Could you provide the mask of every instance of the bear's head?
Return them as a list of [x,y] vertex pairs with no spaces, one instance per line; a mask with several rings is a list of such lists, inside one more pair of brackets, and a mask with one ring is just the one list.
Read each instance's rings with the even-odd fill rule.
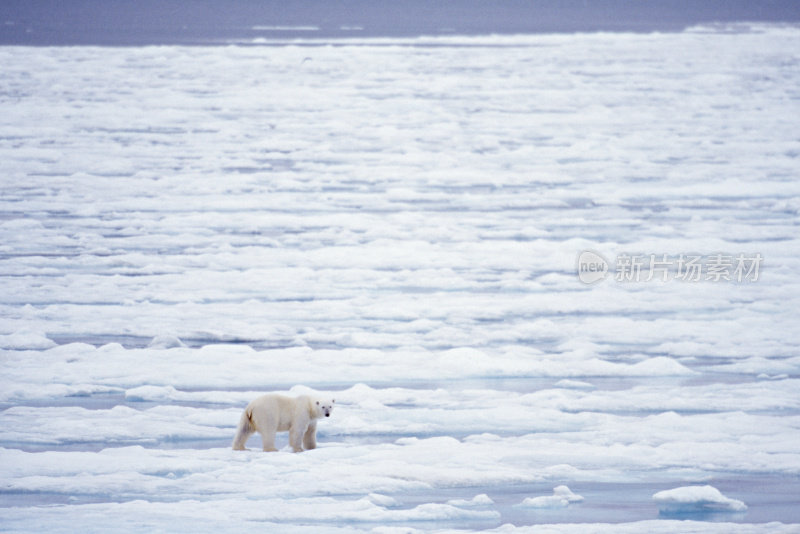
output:
[[319,400],[316,401],[316,407],[319,417],[330,417],[335,401],[334,399],[326,400],[325,401]]

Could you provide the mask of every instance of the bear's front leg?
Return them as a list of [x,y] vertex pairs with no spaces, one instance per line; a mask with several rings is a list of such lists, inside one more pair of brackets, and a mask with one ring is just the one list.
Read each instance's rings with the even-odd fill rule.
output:
[[316,422],[311,422],[303,437],[303,446],[305,450],[311,450],[316,448]]
[[305,426],[294,425],[290,428],[289,435],[289,442],[293,450],[293,452],[297,453],[303,451],[302,443],[306,428]]

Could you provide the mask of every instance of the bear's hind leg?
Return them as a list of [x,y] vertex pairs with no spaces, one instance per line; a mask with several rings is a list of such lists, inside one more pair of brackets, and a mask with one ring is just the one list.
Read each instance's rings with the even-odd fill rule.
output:
[[241,418],[237,430],[237,432],[232,445],[233,450],[246,450],[245,445],[250,436],[256,431],[252,424],[249,413],[246,409]]
[[263,446],[263,452],[274,452],[278,450],[275,446],[275,440],[276,432],[268,430],[260,432],[262,440]]

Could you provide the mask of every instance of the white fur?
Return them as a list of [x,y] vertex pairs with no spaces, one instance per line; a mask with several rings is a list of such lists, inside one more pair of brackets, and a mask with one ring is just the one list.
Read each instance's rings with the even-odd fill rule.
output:
[[276,451],[275,444],[276,432],[288,431],[290,445],[295,453],[316,448],[316,427],[318,418],[329,417],[335,400],[324,401],[305,395],[292,397],[276,394],[266,394],[251,401],[242,414],[233,444],[233,450],[244,450],[247,439],[255,432],[261,433],[264,451]]

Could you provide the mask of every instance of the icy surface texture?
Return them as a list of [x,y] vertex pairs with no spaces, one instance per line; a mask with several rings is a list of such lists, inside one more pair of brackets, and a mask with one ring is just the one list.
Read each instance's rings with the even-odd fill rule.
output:
[[[799,222],[800,29],[767,25],[695,29],[681,33],[514,36],[288,42],[273,46],[98,48],[0,48],[0,502],[1,531],[156,531],[217,532],[257,528],[283,532],[426,531],[441,529],[529,532],[543,522],[562,532],[797,532],[800,465],[800,252]],[[261,453],[255,436],[244,453],[229,450],[236,423],[246,402],[268,390],[334,393],[338,410],[318,427],[319,448],[299,454]],[[621,254],[760,254],[764,261],[757,281],[579,282],[575,258],[586,249],[610,259]],[[662,503],[717,503],[747,502],[747,510],[707,522],[658,519]],[[713,497],[658,492],[706,485],[719,490]]]
[[682,513],[689,514],[696,512],[743,512],[748,509],[744,502],[726,497],[717,489],[712,486],[706,485],[704,486],[691,486],[662,491],[655,494],[653,498],[658,504],[662,513],[678,514]]

